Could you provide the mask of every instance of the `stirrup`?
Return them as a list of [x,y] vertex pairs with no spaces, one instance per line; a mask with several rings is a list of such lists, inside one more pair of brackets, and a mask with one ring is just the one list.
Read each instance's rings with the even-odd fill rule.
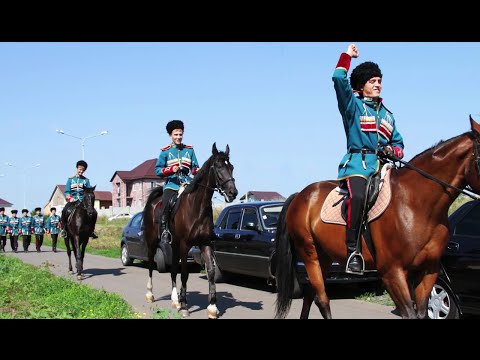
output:
[[[364,275],[365,267],[365,262],[363,256],[360,252],[354,251],[349,257],[347,260],[345,270],[346,273],[360,275]],[[355,256],[359,256],[361,258],[361,262],[362,268],[359,272],[355,271],[349,270],[349,266],[350,262]]]
[[172,240],[172,238],[171,234],[169,230],[165,229],[162,233],[160,238],[162,242],[164,242],[170,244],[171,244]]

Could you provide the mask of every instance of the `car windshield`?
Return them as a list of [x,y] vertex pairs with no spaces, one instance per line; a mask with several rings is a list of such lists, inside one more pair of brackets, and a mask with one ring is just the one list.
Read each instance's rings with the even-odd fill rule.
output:
[[268,228],[276,228],[277,226],[278,219],[283,206],[281,205],[273,205],[271,206],[265,206],[261,208],[261,216],[264,226]]

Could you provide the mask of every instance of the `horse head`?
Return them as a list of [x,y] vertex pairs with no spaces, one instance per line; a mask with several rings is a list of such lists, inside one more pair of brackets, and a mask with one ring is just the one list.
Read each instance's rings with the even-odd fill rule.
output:
[[233,172],[234,166],[230,163],[229,156],[230,149],[228,144],[227,144],[225,152],[219,151],[216,146],[215,142],[212,147],[212,161],[211,166],[215,179],[216,188],[217,188],[221,195],[223,195],[227,203],[231,202],[235,199],[238,194],[238,191],[235,184],[235,180],[233,177]]
[[95,200],[95,196],[94,192],[96,187],[96,185],[90,188],[86,188],[84,192],[84,197],[83,202],[85,207],[87,211],[88,216],[92,217],[95,211],[94,206]]
[[480,126],[470,115],[470,119],[471,129],[470,138],[472,142],[472,146],[471,151],[468,151],[471,155],[465,170],[465,178],[468,186],[476,193],[480,193]]

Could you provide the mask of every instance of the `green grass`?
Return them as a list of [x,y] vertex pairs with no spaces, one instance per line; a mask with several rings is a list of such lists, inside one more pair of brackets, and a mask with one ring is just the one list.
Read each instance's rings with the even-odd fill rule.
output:
[[395,305],[393,301],[385,289],[383,293],[379,295],[371,292],[366,292],[360,295],[355,297],[356,300],[361,300],[365,301],[379,304],[389,306],[395,306]]
[[183,319],[178,313],[173,311],[169,309],[158,308],[154,310],[153,315],[153,319]]
[[6,256],[2,254],[0,258],[0,319],[24,319],[28,318],[41,319],[130,319],[142,317],[141,315],[134,313],[130,305],[118,295],[94,288],[89,285],[83,285],[62,277],[57,277],[48,270],[48,262],[45,267],[38,268],[24,263],[16,258]]
[[[123,228],[128,223],[129,219],[117,219],[109,222],[106,217],[100,217],[97,219],[96,230],[99,239],[90,239],[86,248],[86,253],[113,258],[120,258],[121,251],[120,248],[120,241]],[[43,247],[51,248],[51,244],[52,244],[50,235],[45,235],[44,240]],[[57,244],[57,248],[66,249],[64,239],[59,236]]]

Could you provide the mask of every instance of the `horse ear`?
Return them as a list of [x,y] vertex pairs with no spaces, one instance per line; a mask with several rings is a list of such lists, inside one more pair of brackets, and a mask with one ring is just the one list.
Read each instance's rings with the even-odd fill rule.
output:
[[471,130],[478,136],[480,136],[480,124],[479,124],[474,120],[473,119],[471,115],[469,115],[471,127]]
[[92,191],[95,191],[96,185],[92,187]]
[[218,155],[218,151],[216,146],[216,142],[215,142],[212,147],[212,154],[214,155]]
[[230,148],[229,150],[229,145],[227,144],[225,152],[226,156],[229,156]]

